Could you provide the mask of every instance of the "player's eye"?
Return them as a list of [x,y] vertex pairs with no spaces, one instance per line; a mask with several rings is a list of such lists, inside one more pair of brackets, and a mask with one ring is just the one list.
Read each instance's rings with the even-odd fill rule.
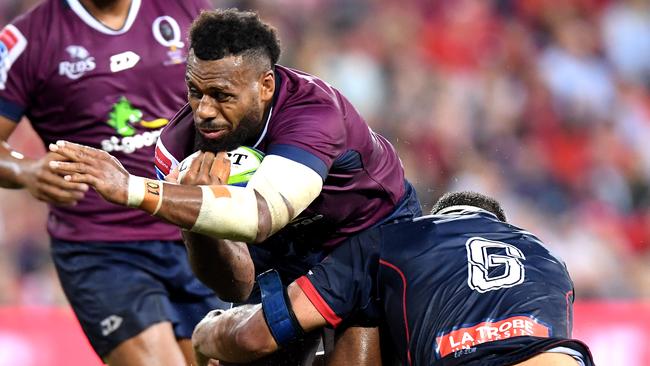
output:
[[226,102],[231,101],[233,97],[232,95],[220,92],[215,92],[213,95],[213,96],[217,101],[222,102]]
[[190,97],[195,98],[202,98],[203,94],[197,89],[194,87],[189,87],[188,90]]

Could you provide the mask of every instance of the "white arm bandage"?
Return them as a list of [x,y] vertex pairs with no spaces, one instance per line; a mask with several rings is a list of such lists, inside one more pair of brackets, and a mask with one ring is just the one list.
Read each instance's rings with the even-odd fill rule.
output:
[[[254,189],[265,199],[271,214],[272,225],[271,234],[275,233],[296,217],[316,199],[322,190],[323,182],[321,176],[312,169],[304,165],[283,157],[275,155],[267,155],[247,185]],[[285,203],[285,199],[291,207],[293,216],[289,216],[289,209]]]
[[210,236],[239,241],[250,242],[255,241],[258,231],[258,214],[256,197],[253,190],[241,187],[223,186],[201,186],[202,192],[202,203],[196,222],[191,231]]
[[[323,182],[319,174],[307,166],[283,157],[268,154],[264,159],[246,187],[224,186],[218,186],[212,187],[202,186],[203,194],[203,199],[199,215],[192,231],[215,237],[252,242],[256,239],[258,232],[258,213],[255,190],[265,199],[270,212],[271,222],[271,234],[275,233],[297,216],[320,194]],[[288,215],[290,211],[285,201],[291,206],[293,216]]]

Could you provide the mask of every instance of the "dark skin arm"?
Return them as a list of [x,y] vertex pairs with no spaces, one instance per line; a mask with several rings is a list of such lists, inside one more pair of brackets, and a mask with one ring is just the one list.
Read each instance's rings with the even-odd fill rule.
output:
[[[247,247],[246,243],[222,239],[214,238],[184,230],[182,230],[182,236],[188,252],[188,258],[193,272],[202,282],[212,289],[222,300],[232,302],[244,302],[250,294],[255,280],[254,266]],[[227,181],[230,174],[230,163],[227,158],[221,156],[217,157],[213,154],[208,152],[200,155],[195,159],[180,183],[187,185],[220,185]],[[175,169],[165,180],[176,182],[178,173]]]
[[254,266],[247,247],[245,243],[221,239],[217,239],[183,230],[183,239],[188,251],[188,257],[193,273],[206,285],[214,291],[222,300],[230,302],[242,302],[249,298],[253,286],[255,277],[254,272]]
[[60,205],[74,205],[78,201],[83,198],[89,187],[85,184],[75,183],[64,180],[63,176],[55,172],[49,165],[49,161],[61,161],[66,159],[62,156],[52,152],[37,160],[25,158],[19,153],[15,152],[6,141],[18,124],[0,115],[0,187],[14,189],[26,188],[36,199],[45,202]]
[[[222,360],[228,362],[241,363],[253,361],[276,351],[278,347],[266,324],[262,310],[261,305],[245,305],[225,312],[220,315],[216,312],[209,313],[195,328],[192,339],[197,359],[205,359],[210,358]],[[326,322],[303,292],[296,284],[292,283],[287,290],[293,309],[298,321],[306,332],[325,326]]]
[[[60,142],[50,145],[50,151],[60,154],[72,162],[50,162],[50,167],[59,174],[64,175],[69,182],[82,183],[92,186],[103,198],[110,202],[121,205],[126,206],[128,201],[129,174],[116,158],[104,151],[68,142]],[[155,215],[175,225],[188,230],[194,227],[197,220],[203,199],[201,187],[187,185],[183,180],[183,185],[173,184],[165,184],[162,205]],[[216,176],[227,159],[225,153],[214,154],[205,152],[202,159],[195,159],[190,168],[205,177]],[[258,212],[258,226],[257,235],[254,242],[259,243],[264,241],[271,233],[271,219],[266,201],[256,193]]]

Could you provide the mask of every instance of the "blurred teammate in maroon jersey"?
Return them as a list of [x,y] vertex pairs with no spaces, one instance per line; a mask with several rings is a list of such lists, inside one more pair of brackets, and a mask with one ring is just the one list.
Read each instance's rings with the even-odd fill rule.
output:
[[143,212],[108,203],[83,184],[69,183],[49,169],[48,162],[62,158],[52,153],[37,161],[20,158],[5,142],[23,116],[28,118],[44,144],[66,139],[109,151],[133,174],[154,177],[153,164],[154,146],[162,128],[186,100],[184,73],[188,47],[186,43],[188,26],[201,10],[209,7],[207,0],[176,1],[108,0],[47,0],[0,31],[0,163],[0,186],[8,188],[25,188],[36,198],[50,204],[48,230],[52,238],[53,257],[64,291],[95,351],[112,365],[176,365],[186,363],[183,356],[192,357],[188,339],[196,322],[210,309],[221,306],[213,293],[192,276],[178,229]]

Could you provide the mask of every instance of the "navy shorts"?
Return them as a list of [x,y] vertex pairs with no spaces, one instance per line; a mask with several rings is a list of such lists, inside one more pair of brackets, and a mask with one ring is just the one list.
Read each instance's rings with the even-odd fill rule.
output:
[[194,327],[209,310],[230,308],[230,304],[220,301],[213,292],[201,283],[193,275],[188,262],[185,246],[179,241],[105,242],[68,242],[52,239],[52,256],[63,289],[85,333],[94,349],[100,357],[106,356],[120,343],[135,336],[153,324],[165,321],[171,321],[176,338],[191,338]]

